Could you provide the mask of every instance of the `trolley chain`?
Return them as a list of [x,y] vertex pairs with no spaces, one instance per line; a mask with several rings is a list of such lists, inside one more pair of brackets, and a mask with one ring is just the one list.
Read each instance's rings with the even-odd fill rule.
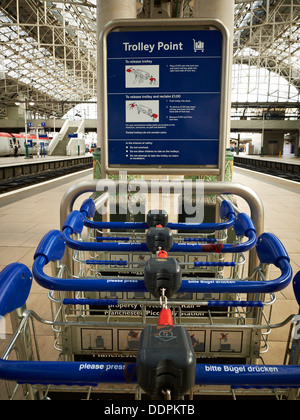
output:
[[168,299],[166,295],[165,294],[166,290],[165,288],[161,288],[160,291],[160,304],[163,310],[164,309],[168,309]]

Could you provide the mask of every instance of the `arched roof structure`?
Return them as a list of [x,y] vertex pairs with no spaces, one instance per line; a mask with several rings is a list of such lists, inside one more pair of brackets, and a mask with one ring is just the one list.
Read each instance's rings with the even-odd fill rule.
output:
[[[8,106],[12,106],[17,102],[26,103],[27,108],[41,115],[61,117],[77,103],[87,102],[97,97],[96,65],[97,43],[96,0],[1,0],[0,5],[0,118],[4,116]],[[261,86],[261,79],[263,73],[269,90],[266,94],[266,100],[292,103],[297,106],[299,102],[300,78],[300,0],[235,0],[235,20],[233,70],[233,90],[243,86],[243,93],[248,100],[253,98],[252,92]],[[193,0],[171,0],[173,18],[182,17],[191,18],[193,14]],[[144,0],[139,17],[148,18],[150,11],[150,0]],[[233,97],[237,103],[240,93]],[[285,93],[276,95],[276,89]]]

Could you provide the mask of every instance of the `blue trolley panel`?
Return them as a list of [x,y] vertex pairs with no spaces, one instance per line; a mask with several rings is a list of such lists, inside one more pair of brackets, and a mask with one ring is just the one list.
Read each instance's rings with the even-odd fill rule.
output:
[[145,31],[111,32],[107,38],[107,82],[108,104],[108,159],[110,165],[207,165],[218,166],[220,115],[223,35],[217,30],[200,30],[166,31]]

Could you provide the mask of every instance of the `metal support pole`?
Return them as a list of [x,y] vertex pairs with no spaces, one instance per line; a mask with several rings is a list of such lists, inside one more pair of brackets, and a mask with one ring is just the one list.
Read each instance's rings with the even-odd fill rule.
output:
[[[100,40],[100,35],[107,23],[114,20],[121,19],[136,19],[137,15],[137,5],[136,0],[98,0],[97,5],[97,39]],[[100,83],[98,83],[98,121],[97,132],[98,134],[97,145],[103,149],[102,144],[104,138],[102,129],[103,127],[102,121],[100,116],[102,115],[101,108],[103,105],[103,99],[101,95]],[[97,65],[100,70],[103,66],[101,54],[99,54],[99,48],[98,50]],[[104,165],[102,165],[102,177],[105,178],[106,176]]]
[[25,113],[24,117],[25,121],[25,145],[26,155],[26,159],[30,158],[29,157],[29,153],[28,136],[27,119],[27,97],[25,100]]
[[227,123],[227,148],[231,147],[230,146],[230,138],[231,116],[231,101],[232,79],[233,46],[234,26],[234,0],[194,0],[194,9],[193,18],[210,18],[219,19],[226,26],[228,30],[230,35],[229,50],[229,65],[227,79],[227,111],[226,109],[227,115],[226,121]]
[[[19,337],[13,347],[17,350],[19,360],[34,361],[34,354],[32,338],[30,329],[29,324],[28,317],[27,321],[24,325],[22,329],[22,333]],[[23,306],[17,309],[10,314],[10,318],[13,331],[18,331],[21,326],[26,320],[26,314],[27,310],[26,308],[26,304]],[[32,387],[28,387],[29,394],[31,400],[36,400],[38,391],[35,391]],[[27,389],[24,384],[23,391],[25,398]]]

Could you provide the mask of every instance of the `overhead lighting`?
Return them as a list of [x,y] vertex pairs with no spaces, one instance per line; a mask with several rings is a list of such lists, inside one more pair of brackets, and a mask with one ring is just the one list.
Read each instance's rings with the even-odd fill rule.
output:
[[29,103],[30,106],[34,106],[35,104],[35,102],[31,101]]
[[16,107],[17,106],[20,106],[22,104],[19,102],[15,102]]

